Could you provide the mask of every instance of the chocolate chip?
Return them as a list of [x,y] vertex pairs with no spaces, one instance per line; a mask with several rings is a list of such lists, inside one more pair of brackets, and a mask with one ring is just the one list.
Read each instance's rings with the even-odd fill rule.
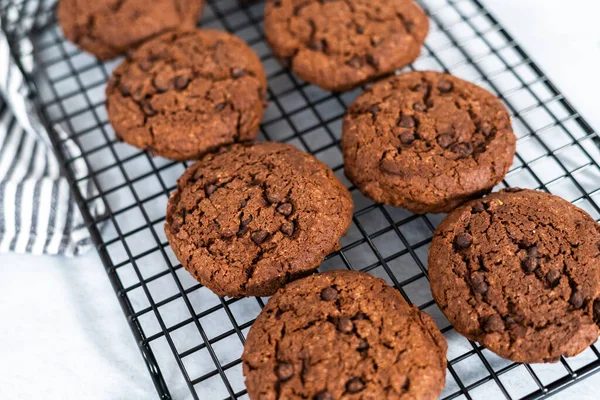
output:
[[142,109],[145,115],[150,117],[156,115],[157,113],[153,108],[149,102],[144,102],[142,106]]
[[480,213],[485,211],[485,207],[483,202],[479,201],[475,203],[472,209],[473,212],[476,213]]
[[326,51],[327,47],[327,43],[324,38],[319,40],[315,40],[311,43],[309,47],[313,50],[315,51],[322,52]]
[[376,37],[378,38],[371,38],[371,43],[373,47],[377,47],[382,43],[384,39],[382,38]]
[[487,332],[489,333],[501,331],[504,326],[504,324],[502,318],[497,314],[493,314],[495,315],[492,315],[486,319],[483,325],[483,329]]
[[526,257],[521,263],[522,267],[526,274],[527,273],[532,273],[535,269],[537,266],[537,259]]
[[531,258],[537,258],[538,256],[539,251],[537,246],[533,246],[528,249],[528,257]]
[[222,111],[226,106],[227,104],[226,102],[222,102],[215,105],[215,110],[218,112]]
[[400,134],[399,138],[402,144],[409,145],[413,143],[415,139],[415,135],[411,132],[409,131],[407,131]]
[[521,338],[526,336],[527,332],[527,331],[526,327],[520,325],[515,322],[511,317],[507,317],[506,320],[506,324],[508,328],[513,335]]
[[293,208],[292,204],[288,203],[282,203],[277,207],[277,211],[282,214],[286,216],[288,216],[292,214]]
[[369,349],[369,345],[366,339],[360,339],[357,349],[359,351],[364,351],[368,349]]
[[574,308],[581,308],[584,302],[584,298],[583,294],[580,289],[575,289],[572,293],[570,297],[569,302]]
[[457,145],[453,146],[452,151],[462,157],[466,157],[472,154],[473,152],[473,147],[471,143],[458,143]]
[[242,77],[246,75],[246,71],[243,68],[239,67],[235,67],[231,70],[231,74],[233,78],[237,79]]
[[323,301],[331,301],[336,299],[338,295],[338,291],[335,288],[331,287],[327,287],[321,291],[320,296]]
[[182,90],[186,88],[190,81],[190,79],[189,77],[184,75],[181,75],[177,77],[175,81],[175,88],[178,90]]
[[153,66],[153,62],[152,61],[148,59],[143,59],[138,65],[141,70],[145,72],[147,72],[151,70]]
[[534,246],[528,249],[526,259],[522,260],[521,264],[523,269],[526,273],[530,273],[532,272],[537,268],[538,264],[538,250],[536,246]]
[[454,140],[453,140],[452,136],[448,135],[442,135],[437,138],[437,140],[438,144],[443,148],[445,149],[449,147],[452,144]]
[[415,24],[413,23],[415,22],[409,21],[407,22],[406,22],[405,26],[408,33],[412,32],[413,29]]
[[166,92],[169,88],[169,83],[165,81],[158,79],[155,77],[153,80],[153,84],[157,91],[157,92],[161,93],[162,92]]
[[321,391],[323,392],[319,392],[314,398],[314,400],[333,400],[333,398],[330,394],[325,391]]
[[488,291],[488,284],[486,283],[484,274],[480,272],[473,272],[470,279],[472,284],[473,288],[477,293],[484,294]]
[[292,364],[286,363],[280,363],[276,368],[276,374],[279,380],[282,381],[286,381],[290,379],[293,375],[294,373],[294,369]]
[[365,386],[363,382],[360,378],[351,378],[346,384],[346,390],[350,393],[357,393],[363,390]]
[[340,318],[337,325],[337,329],[342,332],[344,333],[348,333],[352,332],[354,328],[354,324],[353,323],[350,319],[346,317],[341,317],[343,318]]
[[239,237],[243,236],[247,231],[247,226],[252,220],[252,216],[247,216],[243,218],[242,218],[240,222],[240,226],[237,235]]
[[549,270],[545,277],[550,287],[554,287],[558,285],[560,281],[561,275],[560,271],[554,270]]
[[171,231],[174,233],[178,233],[180,229],[180,224],[178,219],[174,219],[171,224]]
[[429,85],[422,83],[420,83],[410,88],[411,91],[420,93],[424,95],[428,95],[427,94],[430,90]]
[[357,312],[353,319],[358,320],[364,320],[368,319],[367,315],[362,312]]
[[239,237],[243,236],[247,231],[248,230],[247,226],[243,225],[240,224],[239,231],[238,229],[237,236]]
[[466,233],[460,233],[455,236],[454,242],[455,246],[459,249],[466,249],[470,247],[472,243],[472,237],[470,234]]
[[251,235],[251,239],[254,243],[258,245],[262,243],[267,238],[268,234],[267,232],[262,230],[260,230],[253,232]]
[[444,93],[448,93],[453,90],[453,83],[450,81],[443,79],[439,81],[437,87],[440,92]]
[[377,68],[379,65],[379,61],[370,54],[368,54],[365,59],[367,63]]
[[252,220],[253,219],[251,215],[244,217],[240,222],[242,226],[247,226]]
[[413,105],[413,110],[421,112],[426,111],[427,107],[426,106],[423,102],[415,102]]
[[205,190],[206,196],[210,196],[216,191],[217,187],[217,186],[213,184],[209,184],[205,186]]
[[412,116],[408,115],[403,115],[397,125],[404,128],[412,128],[416,126],[415,120]]
[[362,66],[362,62],[359,56],[355,55],[348,61],[348,65],[352,67],[353,68],[359,68]]
[[481,123],[479,128],[482,133],[486,136],[490,136],[493,131],[493,127],[489,122],[485,121]]
[[120,88],[121,94],[124,96],[129,96],[131,93],[131,88],[130,84],[126,82],[122,82]]
[[356,32],[359,34],[363,34],[364,32],[364,27],[360,25],[356,25]]
[[281,225],[280,230],[283,233],[288,236],[292,236],[294,232],[294,222],[290,221],[286,221]]
[[145,96],[143,92],[143,88],[141,87],[139,87],[135,89],[131,95],[131,96],[134,101],[139,103],[140,102],[144,99]]
[[275,204],[279,203],[282,199],[281,197],[273,193],[266,193],[265,197],[268,202],[272,204]]
[[203,176],[203,170],[200,168],[195,171],[193,176],[193,180],[196,181],[202,178]]
[[596,322],[600,321],[600,298],[598,298],[594,300],[593,305],[593,317]]
[[371,106],[366,110],[369,112],[373,114],[375,114],[379,113],[380,109],[379,105],[376,104]]

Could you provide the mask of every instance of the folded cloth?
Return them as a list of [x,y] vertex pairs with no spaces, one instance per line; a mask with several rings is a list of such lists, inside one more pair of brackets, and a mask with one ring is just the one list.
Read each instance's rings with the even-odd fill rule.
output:
[[[32,46],[23,30],[34,23],[22,18],[18,8],[8,9],[4,16],[15,15],[14,21],[0,20],[0,252],[12,251],[20,253],[77,255],[91,247],[90,235],[75,202],[67,180],[61,176],[58,162],[53,153],[47,131],[41,123],[34,105],[29,96],[32,88],[25,78],[33,73]],[[71,158],[75,158],[81,151],[58,125],[53,127],[54,133],[61,141],[63,150]],[[71,166],[75,176],[88,176],[86,163],[80,159],[73,162]],[[90,203],[90,213],[93,219],[104,212],[103,202]],[[78,189],[87,196],[95,196],[96,190],[92,183],[81,183]],[[12,50],[7,39],[11,33]],[[13,54],[17,54],[17,59],[13,58]],[[10,24],[12,29],[5,28]]]

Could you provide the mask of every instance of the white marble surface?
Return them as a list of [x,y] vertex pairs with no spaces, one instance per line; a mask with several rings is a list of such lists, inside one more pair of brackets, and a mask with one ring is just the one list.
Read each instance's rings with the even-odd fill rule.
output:
[[[155,391],[97,254],[91,253],[77,259],[0,255],[0,398],[21,399],[140,399],[155,398]],[[564,0],[483,0],[486,4],[587,120],[598,130],[600,125],[596,94],[600,92],[600,78],[597,72],[600,61],[600,26],[597,22],[600,6],[596,0],[570,0],[567,7]],[[558,395],[562,399],[594,399],[600,384],[600,375],[596,375]]]

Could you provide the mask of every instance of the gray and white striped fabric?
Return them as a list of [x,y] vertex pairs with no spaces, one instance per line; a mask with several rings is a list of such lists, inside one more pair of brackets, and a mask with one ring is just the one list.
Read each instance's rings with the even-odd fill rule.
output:
[[[34,105],[28,97],[30,90],[25,81],[24,72],[32,74],[34,67],[31,57],[31,43],[24,35],[17,44],[19,48],[16,54],[23,54],[18,63],[13,59],[5,32],[0,22],[0,252],[10,252],[41,254],[61,254],[72,256],[79,254],[91,247],[90,236],[75,202],[66,179],[60,175],[59,165],[51,150],[47,131],[40,122]],[[58,126],[54,126],[55,133],[62,139],[64,152],[75,158],[81,151],[72,140],[68,140],[65,132]],[[85,163],[81,160],[71,163],[76,176],[86,176],[88,172]],[[94,218],[103,212],[103,204],[98,202],[90,205],[90,212]],[[95,195],[95,188],[89,183],[82,183],[81,191],[89,196]],[[27,21],[21,21],[20,29],[27,26]]]
[[0,98],[0,252],[14,251],[19,253],[76,255],[88,248],[90,239],[79,212],[73,199],[67,181],[60,176],[58,163],[45,143],[27,132],[21,127],[6,104]]

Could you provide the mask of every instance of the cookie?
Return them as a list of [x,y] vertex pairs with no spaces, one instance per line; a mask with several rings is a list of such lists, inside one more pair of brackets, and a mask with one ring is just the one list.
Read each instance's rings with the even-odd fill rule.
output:
[[320,273],[294,282],[281,289],[268,302],[250,329],[242,357],[246,385],[250,399],[436,399],[444,386],[447,343],[429,316],[416,307],[408,305],[397,290],[389,286],[382,280],[365,273],[339,270]]
[[135,0],[60,0],[58,4],[57,17],[65,37],[82,49],[94,55],[100,59],[105,60],[113,58],[135,48],[143,42],[166,31],[178,29],[190,29],[195,26],[201,15],[205,0],[157,0],[153,1]]
[[500,101],[484,89],[447,74],[432,72],[409,72],[377,83],[360,95],[349,108],[343,122],[343,133],[341,141],[347,176],[363,194],[378,202],[405,208],[415,213],[448,212],[466,201],[488,192],[503,179],[513,160],[516,144],[508,113]]
[[498,355],[516,362],[536,363],[557,361],[560,356],[574,356],[596,341],[599,335],[600,313],[600,226],[587,213],[561,198],[546,193],[529,190],[513,189],[492,194],[481,200],[474,200],[460,207],[448,215],[436,230],[429,252],[429,274],[433,296],[442,311],[457,330],[471,340],[479,342]]
[[411,0],[269,0],[265,8],[264,25],[265,35],[274,55],[302,79],[326,90],[342,91],[357,87],[378,77],[386,75],[413,62],[419,55],[429,28],[429,22],[423,11]]
[[339,248],[339,240],[351,223],[353,207],[351,196],[345,187],[326,166],[312,156],[286,144],[267,142],[248,145],[234,145],[224,149],[218,154],[210,154],[188,169],[178,180],[177,190],[171,196],[168,202],[165,231],[174,253],[186,269],[198,280],[218,295],[234,297],[247,296],[270,296],[285,283],[314,271],[326,255]]
[[240,39],[224,31],[212,30],[192,30],[164,34],[146,43],[130,55],[113,73],[106,90],[108,116],[117,136],[129,144],[167,158],[179,160],[197,159],[206,153],[214,150],[223,145],[254,139],[258,132],[266,104],[264,100],[267,86],[265,72],[257,55]]

